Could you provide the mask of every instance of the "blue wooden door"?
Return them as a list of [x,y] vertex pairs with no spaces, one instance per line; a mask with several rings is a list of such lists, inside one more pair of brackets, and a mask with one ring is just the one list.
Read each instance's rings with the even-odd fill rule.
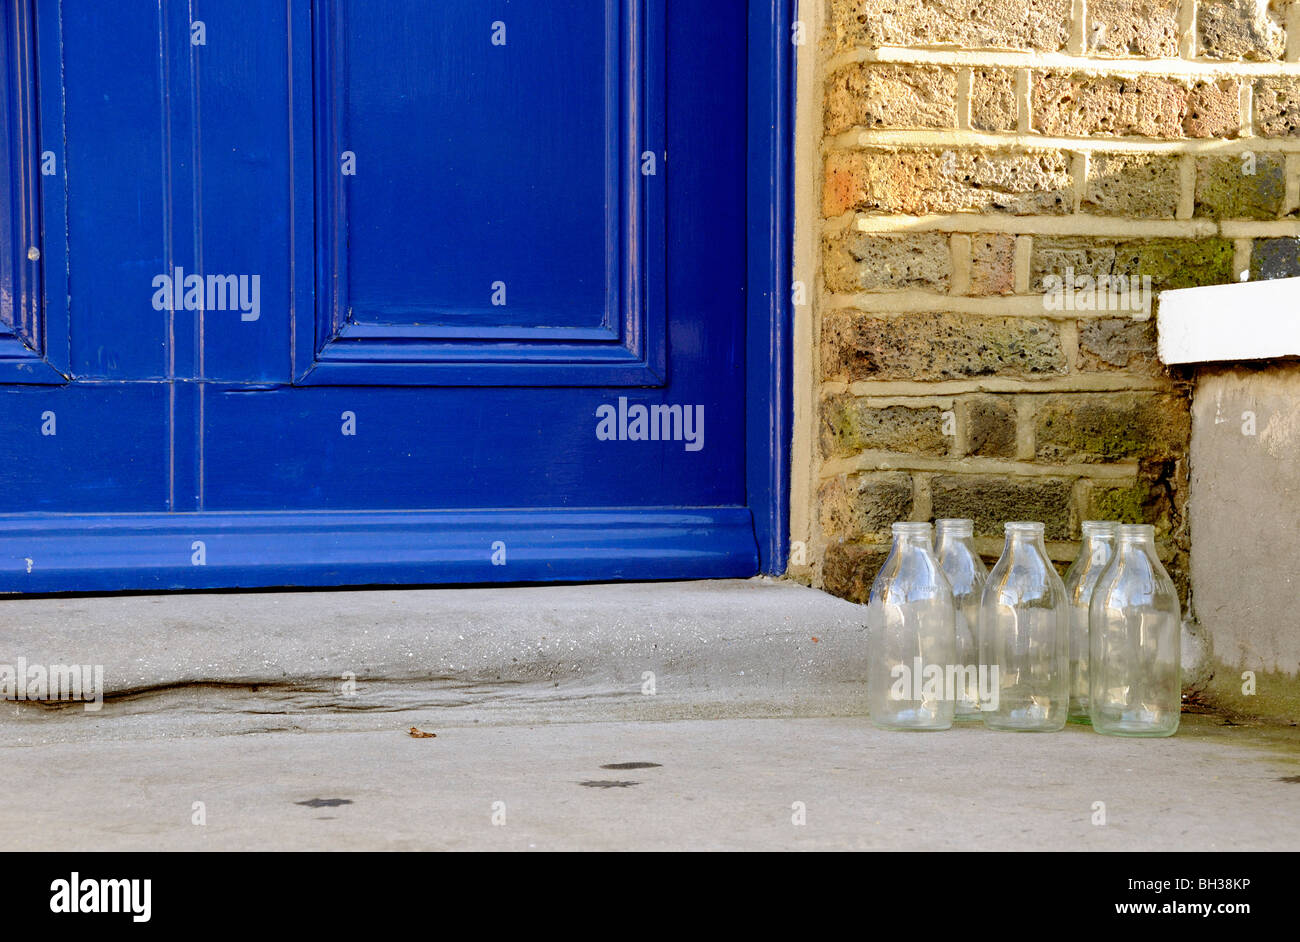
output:
[[187,1],[5,0],[1,265],[0,360],[0,589],[9,591],[740,576],[760,568],[746,478],[746,4],[713,0],[206,0]]

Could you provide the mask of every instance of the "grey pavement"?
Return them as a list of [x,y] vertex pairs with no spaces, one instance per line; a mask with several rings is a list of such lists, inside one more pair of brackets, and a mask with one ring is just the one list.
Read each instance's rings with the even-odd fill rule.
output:
[[[877,731],[861,718],[782,718],[445,727],[434,709],[394,717],[387,728],[353,732],[281,732],[174,739],[98,740],[0,747],[12,786],[0,792],[0,820],[9,850],[102,849],[408,849],[553,850],[570,849],[1239,850],[1300,848],[1300,751],[1238,726],[1238,743],[1213,721],[1195,717],[1174,739],[1120,741],[1075,726],[1057,734],[996,733],[975,727],[930,734]],[[411,739],[408,724],[437,735]]]
[[[1300,849],[1300,729],[1235,724],[1214,715],[1186,715],[1179,735],[1167,740],[1119,740],[1073,725],[1057,735],[994,733],[970,723],[942,733],[897,733],[873,729],[863,714],[862,608],[794,584],[755,580],[561,587],[11,599],[0,602],[0,663],[90,663],[104,667],[104,704],[0,703],[0,757],[11,785],[0,793],[0,824],[10,849],[994,849],[1199,850]],[[411,727],[437,735],[413,739]]]

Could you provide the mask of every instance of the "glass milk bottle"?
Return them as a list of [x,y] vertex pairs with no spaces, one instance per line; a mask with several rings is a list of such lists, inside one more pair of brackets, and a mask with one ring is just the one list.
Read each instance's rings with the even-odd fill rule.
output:
[[955,623],[952,591],[932,548],[929,523],[894,523],[892,548],[872,587],[867,610],[868,656],[867,698],[872,723],[883,728],[907,730],[943,730],[952,726],[955,701],[948,682],[948,666],[955,663]]
[[1090,606],[1090,718],[1095,731],[1112,735],[1142,737],[1170,736],[1178,729],[1181,707],[1180,652],[1181,613],[1176,588],[1156,554],[1154,528],[1149,525],[1120,525],[1113,557],[1099,578]]
[[977,640],[978,618],[982,591],[989,574],[973,545],[973,521],[969,519],[938,519],[936,523],[936,554],[952,589],[955,609],[956,661],[963,669],[957,692],[956,713],[958,717],[977,717],[980,712],[976,670],[979,662]]
[[981,682],[981,706],[986,727],[1017,731],[1058,731],[1067,720],[1069,671],[1068,617],[1064,584],[1048,558],[1043,538],[1044,524],[1033,522],[1006,522],[1003,554],[994,566],[983,591],[979,623],[980,669],[988,674]]
[[1070,622],[1070,671],[1069,716],[1074,717],[1088,717],[1089,604],[1098,579],[1112,556],[1118,525],[1107,521],[1083,521],[1082,526],[1082,540],[1079,553],[1066,574],[1065,582]]

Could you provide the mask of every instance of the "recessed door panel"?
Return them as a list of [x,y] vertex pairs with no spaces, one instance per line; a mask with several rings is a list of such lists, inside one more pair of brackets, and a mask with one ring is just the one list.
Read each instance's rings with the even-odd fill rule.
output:
[[299,379],[311,383],[586,385],[656,384],[663,379],[663,190],[654,178],[662,159],[663,57],[661,0],[575,0],[560,11],[548,3],[511,3],[492,15],[477,0],[393,0],[380,9],[367,0],[329,0],[315,5],[310,76],[313,89],[317,314],[314,325],[299,325]]

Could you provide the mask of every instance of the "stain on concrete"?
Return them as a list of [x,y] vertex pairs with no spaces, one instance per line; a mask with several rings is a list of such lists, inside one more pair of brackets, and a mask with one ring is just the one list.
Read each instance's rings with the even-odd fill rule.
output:
[[613,763],[600,766],[604,770],[630,770],[654,768],[663,767],[660,763],[653,762],[635,761],[630,762]]

